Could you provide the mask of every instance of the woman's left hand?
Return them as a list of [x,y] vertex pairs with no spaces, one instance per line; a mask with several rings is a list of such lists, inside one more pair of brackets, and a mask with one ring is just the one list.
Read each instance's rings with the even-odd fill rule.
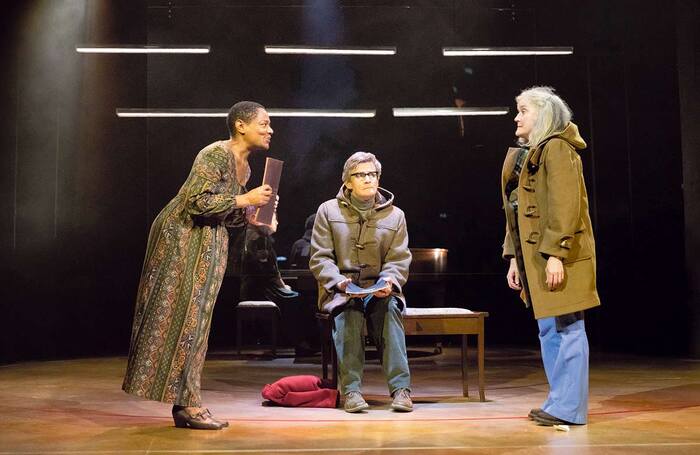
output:
[[248,221],[249,223],[259,227],[259,228],[263,230],[266,235],[271,235],[276,233],[278,226],[278,222],[276,213],[273,213],[273,217],[270,226],[257,221],[255,215],[251,216]]
[[279,202],[279,195],[277,195],[276,198],[275,203],[275,207],[271,224],[271,226],[269,227],[272,234],[276,233],[276,232],[278,228],[278,220],[277,215],[276,213]]
[[270,228],[272,234],[276,233],[276,232],[278,228],[278,221],[276,213],[277,212],[273,213],[273,216]]
[[549,256],[546,266],[545,270],[546,274],[546,284],[551,292],[561,285],[564,279],[564,269],[562,260],[557,257],[553,256]]

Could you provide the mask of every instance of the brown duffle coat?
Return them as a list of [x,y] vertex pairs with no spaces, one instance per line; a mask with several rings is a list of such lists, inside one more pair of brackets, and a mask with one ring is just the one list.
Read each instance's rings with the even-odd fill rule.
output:
[[[572,313],[601,305],[596,286],[595,243],[588,208],[587,194],[583,176],[581,159],[577,151],[585,148],[586,144],[579,134],[577,126],[570,122],[564,130],[549,137],[530,149],[521,173],[517,190],[518,202],[517,223],[525,270],[530,292],[530,298],[536,319]],[[547,288],[545,268],[549,255],[562,257],[565,271],[564,282],[552,292]],[[502,193],[504,208],[509,202],[505,191],[506,183],[512,172],[518,148],[510,148],[506,156],[502,176]],[[507,220],[505,240],[503,246],[503,258],[510,259],[515,253],[512,231],[515,225],[514,220]],[[528,306],[524,291],[521,296]]]

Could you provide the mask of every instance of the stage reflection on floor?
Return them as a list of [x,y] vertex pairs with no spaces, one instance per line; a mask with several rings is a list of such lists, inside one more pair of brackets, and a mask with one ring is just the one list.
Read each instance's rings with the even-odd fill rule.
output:
[[429,346],[410,346],[410,358],[416,411],[409,414],[392,412],[379,365],[370,350],[364,389],[371,407],[367,413],[348,414],[339,409],[262,407],[261,387],[281,377],[298,374],[320,374],[319,357],[295,358],[290,350],[275,359],[255,350],[239,356],[226,352],[211,352],[205,365],[203,388],[205,403],[217,417],[229,419],[232,425],[226,430],[215,432],[174,429],[167,404],[142,401],[122,393],[120,387],[126,358],[100,358],[26,363],[0,366],[0,422],[0,453],[115,453],[344,453],[536,453],[700,453],[700,361],[633,357],[592,354],[590,424],[565,432],[536,426],[525,417],[530,408],[540,405],[547,389],[537,350],[521,349],[486,349],[487,403],[461,397],[458,349],[446,348],[442,354],[434,354]]

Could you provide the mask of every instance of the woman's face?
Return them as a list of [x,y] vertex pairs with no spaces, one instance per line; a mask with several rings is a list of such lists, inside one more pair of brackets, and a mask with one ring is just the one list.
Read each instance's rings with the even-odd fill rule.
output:
[[248,123],[238,120],[239,133],[250,149],[255,150],[268,150],[273,133],[268,112],[262,109],[258,109],[256,116]]
[[371,162],[364,162],[359,164],[351,171],[349,179],[345,184],[348,189],[350,189],[355,197],[361,200],[369,200],[374,198],[377,192],[379,180],[379,176],[374,164]]
[[527,100],[521,100],[518,102],[517,107],[518,113],[514,120],[517,124],[515,135],[520,138],[527,140],[537,120],[538,112],[535,106]]

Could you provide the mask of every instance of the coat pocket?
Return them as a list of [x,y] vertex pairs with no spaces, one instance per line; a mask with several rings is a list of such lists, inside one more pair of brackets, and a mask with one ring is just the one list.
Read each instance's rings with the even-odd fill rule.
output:
[[568,257],[563,262],[564,264],[568,264],[592,258],[593,253],[585,229],[574,232],[574,236]]
[[396,225],[385,222],[379,222],[374,226],[367,226],[370,227],[374,227],[379,230],[384,229],[389,230],[394,232],[398,231],[398,226]]

